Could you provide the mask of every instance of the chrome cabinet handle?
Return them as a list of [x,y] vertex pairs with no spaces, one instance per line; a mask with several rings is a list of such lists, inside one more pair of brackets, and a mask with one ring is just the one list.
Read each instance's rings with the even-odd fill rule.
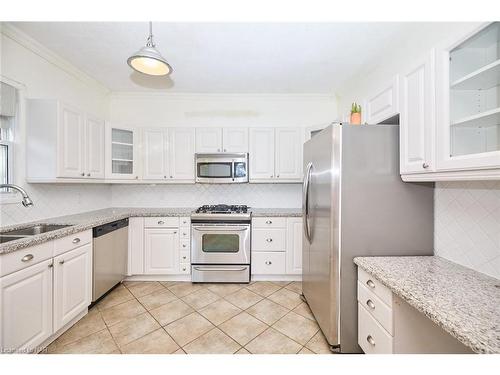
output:
[[186,244],[183,244],[182,247],[186,248]]
[[86,175],[89,177],[92,175],[89,173]]
[[183,236],[186,236],[187,234],[188,233],[183,233]]
[[173,178],[172,174],[170,177],[171,178]]
[[76,244],[80,242],[81,241],[80,238],[76,237],[78,238],[74,238],[72,241],[73,244]]
[[270,243],[271,242],[274,240],[272,238],[269,238],[265,240]]
[[271,175],[270,178],[273,178],[274,176],[275,175]]
[[375,285],[373,281],[372,280],[368,280],[366,283],[370,288],[374,289],[375,287]]
[[423,168],[426,169],[429,167],[429,164],[424,162],[422,165]]
[[227,152],[227,150],[225,149],[223,149],[223,152]]
[[138,176],[135,176],[135,179],[138,179]]
[[375,305],[372,300],[368,299],[366,302],[366,305],[373,310],[375,309]]
[[273,263],[270,261],[266,261],[265,263],[266,265],[270,265]]
[[21,259],[22,262],[27,262],[33,259],[34,258],[33,254],[28,254],[23,257]]
[[369,344],[373,346],[375,346],[375,341],[371,335],[368,335],[366,339]]
[[236,271],[243,271],[247,269],[247,267],[229,268],[219,267],[221,268],[209,268],[194,266],[194,269],[198,271],[231,271],[229,272]]
[[53,268],[53,263],[50,263],[48,266],[48,268]]
[[275,177],[279,178],[281,176],[279,174]]
[[182,259],[186,260],[188,258],[185,256],[183,256]]
[[65,262],[66,261],[63,260],[59,261],[59,264],[63,265]]
[[85,176],[85,173],[83,172],[82,171],[81,176]]
[[220,152],[220,149],[217,149],[217,152]]
[[272,221],[271,220],[267,220],[266,223],[267,224],[272,224]]
[[168,178],[166,177],[168,176],[164,175],[164,179]]
[[158,221],[158,225],[163,225],[164,223],[164,221]]
[[174,231],[173,234],[177,234],[177,231]]

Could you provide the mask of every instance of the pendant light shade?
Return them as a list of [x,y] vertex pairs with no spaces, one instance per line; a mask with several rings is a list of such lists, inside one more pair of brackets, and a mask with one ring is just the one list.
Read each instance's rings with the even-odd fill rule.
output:
[[147,40],[146,46],[142,48],[137,52],[128,58],[127,62],[130,67],[139,72],[145,74],[155,76],[161,76],[170,74],[172,72],[172,68],[155,47],[152,32],[152,22],[149,23],[150,29],[149,36]]

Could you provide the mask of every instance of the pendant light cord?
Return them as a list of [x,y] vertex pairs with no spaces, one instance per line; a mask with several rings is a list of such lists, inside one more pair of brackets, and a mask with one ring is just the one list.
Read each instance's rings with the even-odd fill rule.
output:
[[152,27],[152,23],[150,20],[149,25],[149,36],[147,40],[146,46],[155,48],[155,45],[153,40]]

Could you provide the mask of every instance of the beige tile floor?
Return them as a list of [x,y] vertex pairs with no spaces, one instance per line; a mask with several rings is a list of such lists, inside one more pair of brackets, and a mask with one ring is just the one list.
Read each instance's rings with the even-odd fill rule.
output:
[[301,282],[254,282],[250,284],[194,284],[186,282],[124,282],[91,309],[87,315],[46,348],[45,353],[62,354],[106,353],[121,354],[135,353],[176,354],[275,354],[330,354],[329,348],[308,306],[300,300]]

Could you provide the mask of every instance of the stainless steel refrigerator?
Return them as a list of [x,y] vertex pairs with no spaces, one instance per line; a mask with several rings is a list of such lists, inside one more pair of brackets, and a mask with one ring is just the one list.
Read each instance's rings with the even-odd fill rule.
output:
[[399,125],[349,125],[333,124],[313,136],[304,146],[303,220],[304,224],[303,243],[303,295],[333,351],[348,353],[362,352],[357,343],[357,270],[352,258],[359,256],[433,255],[433,183],[406,183],[401,180],[399,172]]

